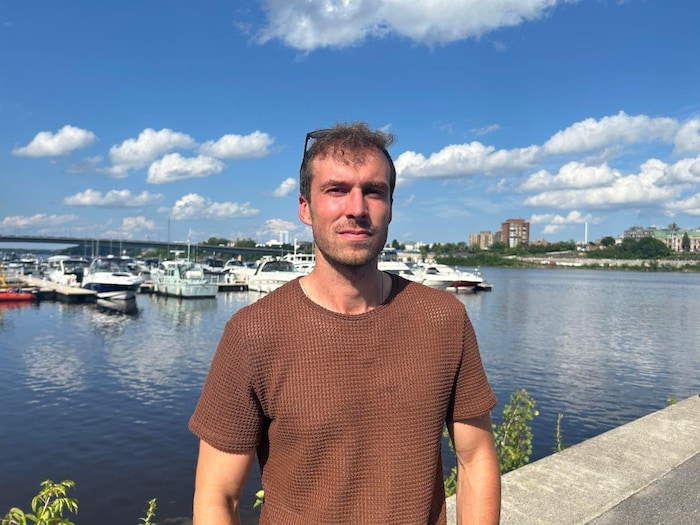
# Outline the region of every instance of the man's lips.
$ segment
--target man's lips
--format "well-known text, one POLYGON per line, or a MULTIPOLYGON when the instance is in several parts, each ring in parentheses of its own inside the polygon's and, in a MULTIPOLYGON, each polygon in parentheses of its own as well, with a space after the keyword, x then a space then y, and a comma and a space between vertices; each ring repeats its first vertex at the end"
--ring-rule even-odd
POLYGON ((371 236, 372 232, 368 230, 360 229, 345 229, 338 232, 339 234, 348 237, 357 237, 366 238, 371 236))

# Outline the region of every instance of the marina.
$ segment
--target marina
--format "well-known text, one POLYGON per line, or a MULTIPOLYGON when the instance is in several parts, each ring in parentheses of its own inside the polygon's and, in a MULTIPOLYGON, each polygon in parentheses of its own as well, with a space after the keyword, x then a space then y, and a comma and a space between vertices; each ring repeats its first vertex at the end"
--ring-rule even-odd
MULTIPOLYGON (((136 294, 155 294, 188 299, 214 298, 221 293, 250 291, 262 294, 270 292, 282 285, 311 271, 315 263, 314 254, 295 253, 282 256, 264 256, 255 263, 244 263, 234 258, 226 262, 208 257, 204 264, 186 259, 164 260, 142 260, 124 256, 109 255, 96 257, 90 261, 82 257, 63 255, 49 256, 44 263, 39 259, 27 256, 15 263, 3 263, 0 301, 53 300, 68 303, 93 303, 103 310, 132 315, 138 311, 136 294)), ((434 288, 459 293, 473 293, 492 290, 493 285, 485 281, 479 269, 458 268, 436 263, 409 263, 399 260, 396 250, 387 248, 382 253, 379 260, 379 269, 434 288)))

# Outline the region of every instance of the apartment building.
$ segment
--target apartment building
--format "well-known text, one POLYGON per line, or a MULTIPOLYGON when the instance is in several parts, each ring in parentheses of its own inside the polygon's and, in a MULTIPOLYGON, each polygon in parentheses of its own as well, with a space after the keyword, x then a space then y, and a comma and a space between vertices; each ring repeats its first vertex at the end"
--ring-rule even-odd
POLYGON ((502 241, 507 247, 511 248, 523 245, 528 245, 530 237, 530 222, 523 219, 509 219, 502 223, 501 227, 502 241))

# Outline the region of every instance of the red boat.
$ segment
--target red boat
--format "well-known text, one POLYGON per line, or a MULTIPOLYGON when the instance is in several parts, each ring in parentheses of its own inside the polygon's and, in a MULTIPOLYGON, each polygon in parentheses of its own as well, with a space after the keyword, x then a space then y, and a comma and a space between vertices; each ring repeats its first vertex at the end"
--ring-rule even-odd
POLYGON ((0 302, 19 302, 34 301, 38 299, 38 293, 31 291, 24 291, 20 288, 7 288, 3 290, 0 290, 0 302))

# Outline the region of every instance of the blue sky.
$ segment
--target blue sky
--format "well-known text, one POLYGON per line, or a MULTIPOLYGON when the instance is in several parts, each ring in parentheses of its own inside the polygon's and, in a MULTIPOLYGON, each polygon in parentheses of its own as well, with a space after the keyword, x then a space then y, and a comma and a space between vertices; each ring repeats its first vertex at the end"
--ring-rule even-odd
POLYGON ((586 222, 589 240, 619 234, 632 225, 700 228, 700 69, 698 65, 700 4, 695 0, 326 0, 57 2, 0 0, 0 175, 0 233, 202 242, 210 237, 277 239, 287 231, 290 239, 311 240, 310 231, 297 219, 298 171, 306 131, 340 122, 361 120, 398 136, 390 151, 399 171, 389 240, 432 242, 468 241, 470 233, 497 229, 508 217, 531 220, 531 239, 583 241, 586 222))

